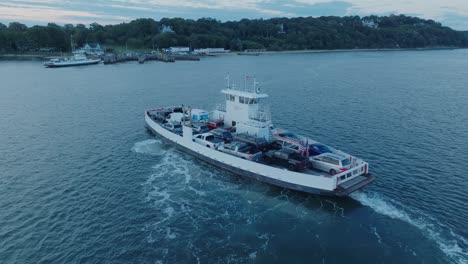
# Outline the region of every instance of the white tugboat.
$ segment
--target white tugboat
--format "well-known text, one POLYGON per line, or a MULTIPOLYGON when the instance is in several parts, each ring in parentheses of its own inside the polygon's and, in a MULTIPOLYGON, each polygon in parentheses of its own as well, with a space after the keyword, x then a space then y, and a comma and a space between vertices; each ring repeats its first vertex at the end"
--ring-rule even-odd
POLYGON ((325 195, 345 196, 373 182, 375 178, 369 174, 369 166, 365 161, 303 136, 295 134, 283 129, 275 128, 272 123, 268 112, 260 110, 260 103, 268 97, 266 93, 261 93, 257 82, 253 81, 253 91, 244 91, 238 90, 230 83, 228 75, 226 89, 221 91, 225 96, 225 109, 210 112, 199 109, 194 109, 181 106, 165 107, 145 111, 145 118, 148 128, 164 141, 193 156, 213 165, 240 175, 282 187, 304 192, 325 195))

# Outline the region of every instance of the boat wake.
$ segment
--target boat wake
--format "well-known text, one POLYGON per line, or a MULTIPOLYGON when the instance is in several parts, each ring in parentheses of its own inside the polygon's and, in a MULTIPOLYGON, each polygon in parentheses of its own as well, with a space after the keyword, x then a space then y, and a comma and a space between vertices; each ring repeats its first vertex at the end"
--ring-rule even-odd
POLYGON ((132 149, 133 152, 150 155, 156 156, 160 156, 165 154, 166 153, 168 149, 160 140, 153 139, 150 139, 135 143, 132 149))
MULTIPOLYGON (((233 177, 223 171, 215 170, 205 164, 200 165, 192 157, 176 151, 168 150, 152 168, 152 173, 142 185, 146 197, 146 201, 152 209, 153 216, 145 225, 143 230, 147 235, 147 242, 158 246, 158 257, 164 262, 247 262, 256 257, 256 253, 265 252, 272 234, 261 232, 249 233, 244 241, 245 234, 239 234, 240 230, 244 232, 245 223, 249 222, 253 217, 243 203, 239 203, 239 192, 234 191, 240 188, 239 182, 235 183, 221 179, 233 177), (208 244, 212 248, 217 250, 206 250, 208 244)), ((146 145, 158 144, 152 141, 136 143, 135 151, 146 153, 149 148, 152 154, 153 148, 146 145)))
POLYGON ((423 235, 435 241, 439 247, 450 260, 456 263, 464 264, 468 263, 468 240, 459 235, 455 234, 450 228, 440 223, 435 219, 415 209, 410 210, 405 206, 393 200, 388 199, 377 193, 373 192, 361 192, 363 191, 351 194, 352 198, 358 201, 362 204, 371 208, 378 213, 385 215, 394 219, 398 219, 408 223, 411 225, 420 229, 423 235))

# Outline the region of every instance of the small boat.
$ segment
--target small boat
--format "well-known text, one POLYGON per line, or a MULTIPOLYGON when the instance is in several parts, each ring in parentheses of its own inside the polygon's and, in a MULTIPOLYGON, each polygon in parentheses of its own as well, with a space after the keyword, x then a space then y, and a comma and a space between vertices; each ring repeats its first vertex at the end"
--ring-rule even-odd
POLYGON ((158 137, 182 151, 210 164, 242 176, 251 178, 274 185, 303 192, 322 195, 345 196, 368 185, 374 181, 375 177, 369 173, 369 164, 363 160, 321 143, 317 142, 311 138, 290 132, 286 129, 276 128, 271 121, 269 112, 261 107, 261 103, 267 99, 267 94, 261 92, 257 82, 253 79, 253 89, 249 91, 236 89, 227 76, 227 87, 221 91, 225 99, 225 107, 209 112, 201 109, 195 109, 182 106, 163 107, 145 111, 145 120, 148 128, 158 137), (220 133, 213 133, 197 130, 195 124, 199 127, 201 123, 206 123, 206 127, 210 129, 221 129, 225 135, 228 131, 234 135, 230 146, 225 145, 227 137, 216 138, 220 133), (338 157, 336 166, 332 168, 320 165, 321 161, 328 162, 332 166, 334 157, 338 157), (318 154, 312 151, 312 146, 316 146, 327 153, 318 154), (241 146, 250 152, 239 153, 242 149, 236 146, 241 146))

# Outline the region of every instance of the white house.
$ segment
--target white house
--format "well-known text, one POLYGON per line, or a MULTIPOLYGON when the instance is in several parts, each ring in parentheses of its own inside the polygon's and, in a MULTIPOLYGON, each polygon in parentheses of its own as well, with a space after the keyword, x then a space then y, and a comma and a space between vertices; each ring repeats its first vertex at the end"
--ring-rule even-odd
POLYGON ((82 48, 78 51, 84 53, 91 55, 103 55, 104 53, 104 51, 99 44, 95 43, 90 43, 92 44, 86 43, 83 48, 82 48))
POLYGON ((161 27, 161 32, 164 33, 174 33, 174 32, 171 26, 163 25, 161 27))

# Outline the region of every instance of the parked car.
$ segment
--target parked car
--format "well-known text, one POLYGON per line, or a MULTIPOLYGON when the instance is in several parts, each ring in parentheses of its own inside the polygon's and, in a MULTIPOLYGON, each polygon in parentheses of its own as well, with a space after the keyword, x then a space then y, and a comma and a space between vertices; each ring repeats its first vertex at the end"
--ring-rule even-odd
POLYGON ((208 132, 209 130, 205 123, 201 122, 196 122, 192 124, 193 131, 198 134, 200 134, 208 132))
POLYGON ((227 143, 231 142, 233 139, 232 133, 231 132, 224 129, 218 128, 210 131, 215 137, 220 139, 227 143))
POLYGON ((268 164, 277 164, 286 167, 290 170, 295 171, 301 171, 305 169, 308 165, 308 159, 302 156, 296 152, 292 150, 288 149, 282 149, 278 150, 270 150, 265 153, 263 157, 264 161, 268 164))
POLYGON ((262 152, 251 146, 246 143, 235 141, 229 144, 225 144, 224 147, 219 149, 222 152, 244 159, 252 160, 253 161, 258 161, 258 159, 262 156, 262 152))
POLYGON ((246 134, 247 133, 243 133, 241 134, 237 134, 234 138, 234 140, 243 142, 251 145, 262 151, 267 150, 269 143, 264 138, 260 138, 246 134))
POLYGON ((311 168, 312 168, 326 172, 332 175, 345 171, 351 168, 351 164, 350 157, 345 156, 332 153, 325 153, 309 158, 311 168))
POLYGON ((169 116, 171 112, 172 114, 171 110, 164 109, 160 110, 159 110, 155 112, 154 116, 157 121, 164 122, 168 116, 169 116))
POLYGON ((193 141, 200 144, 205 146, 209 148, 217 149, 222 146, 224 146, 224 141, 221 140, 217 138, 211 133, 207 132, 209 133, 205 133, 196 135, 193 136, 193 141))
POLYGON ((211 121, 207 123, 207 127, 211 130, 225 126, 224 125, 224 121, 222 120, 214 120, 212 121, 211 121))
POLYGON ((316 144, 310 144, 309 147, 309 156, 314 156, 319 155, 325 153, 333 153, 333 152, 330 147, 327 146, 319 143, 314 143, 316 144))
POLYGON ((177 134, 182 134, 182 127, 180 123, 172 122, 166 122, 168 123, 164 123, 162 126, 168 130, 177 134))

